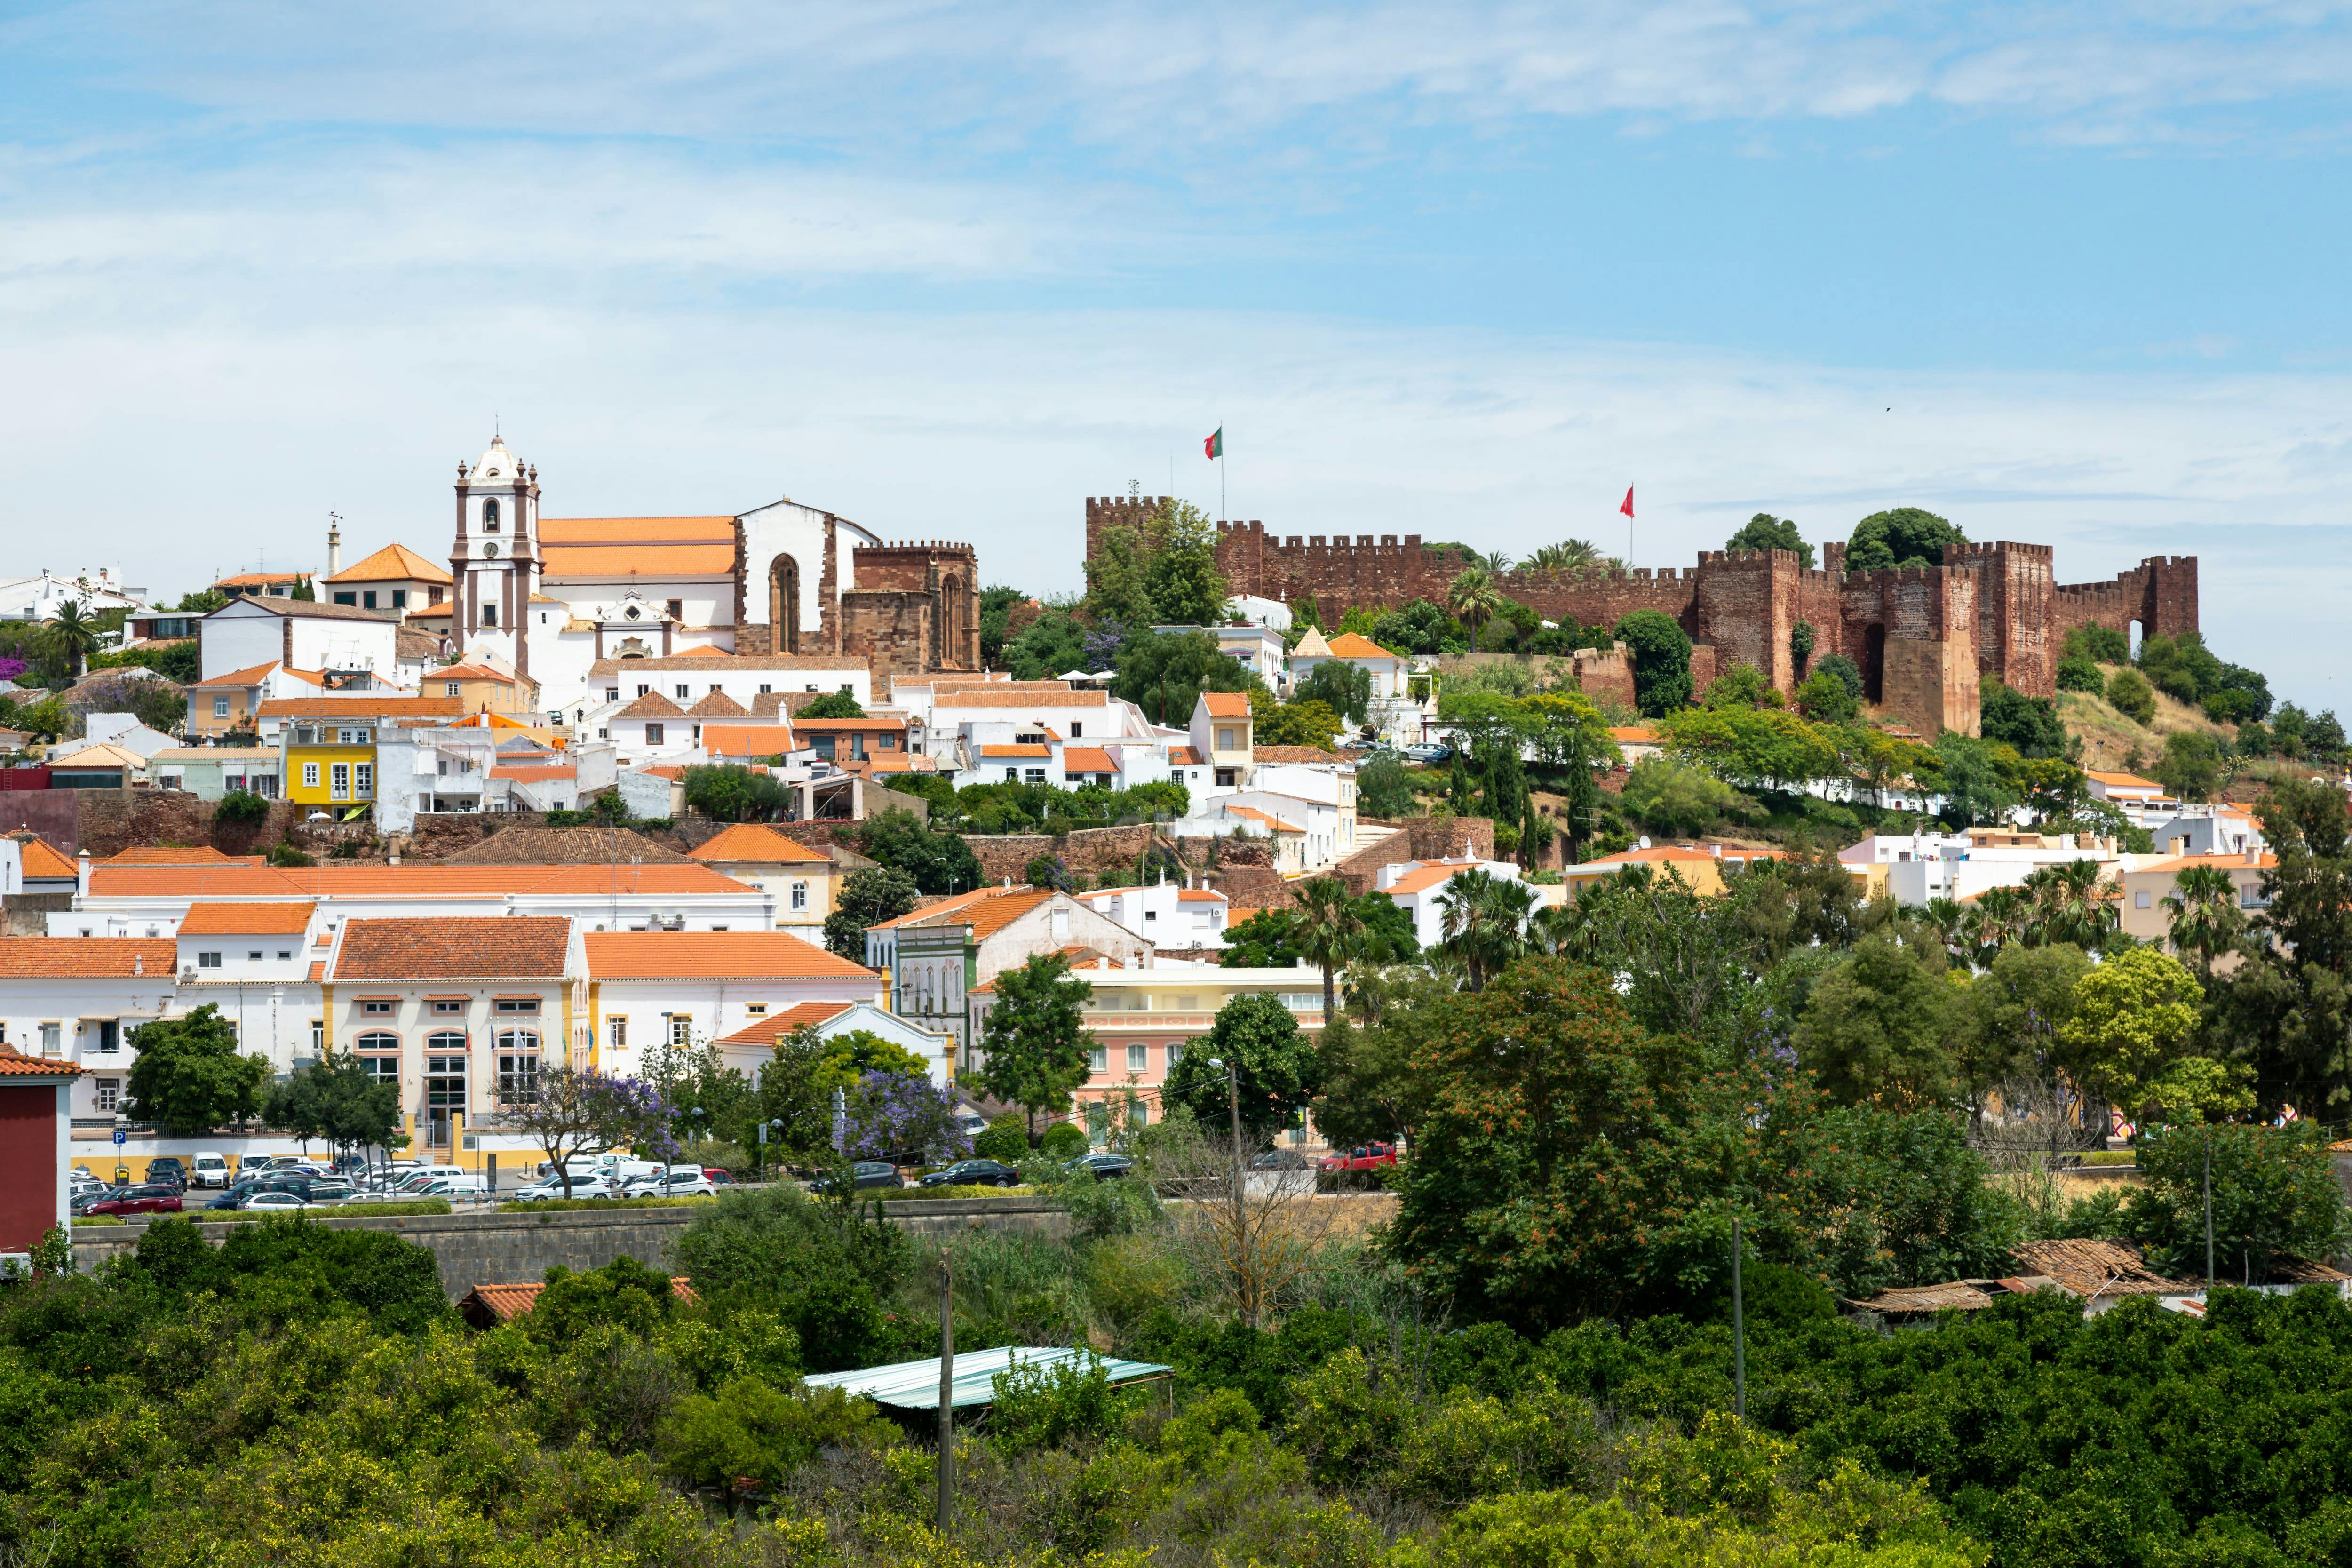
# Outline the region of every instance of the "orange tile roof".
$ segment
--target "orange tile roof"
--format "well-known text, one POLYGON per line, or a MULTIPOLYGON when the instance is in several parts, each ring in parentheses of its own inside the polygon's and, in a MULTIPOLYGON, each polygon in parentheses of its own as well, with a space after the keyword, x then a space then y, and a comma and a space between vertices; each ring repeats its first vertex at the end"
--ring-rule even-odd
POLYGON ((685 711, 667 697, 657 691, 649 691, 639 696, 613 717, 619 720, 683 718, 685 711))
POLYGON ((1203 765, 1203 760, 1197 749, 1187 746, 1171 746, 1169 751, 1169 760, 1171 766, 1195 766, 1203 765))
POLYGON ((919 908, 908 914, 867 929, 889 929, 951 922, 970 924, 974 941, 985 938, 1054 897, 1048 890, 1022 887, 994 887, 958 895, 919 908))
POLYGON ((1360 634, 1344 633, 1328 639, 1332 656, 1342 658, 1396 658, 1401 657, 1360 634))
POLYGON ((1066 772, 1097 773, 1117 772, 1119 765, 1104 748, 1065 746, 1064 765, 1066 772))
POLYGON ((741 718, 749 716, 749 710, 721 689, 714 688, 688 710, 688 716, 696 718, 741 718))
POLYGON ((6 836, 19 842, 22 874, 27 879, 79 878, 79 865, 40 837, 30 834, 16 833, 6 836))
POLYGON ((427 679, 484 679, 507 684, 516 684, 516 678, 485 666, 467 664, 458 664, 427 670, 427 679))
POLYGON ((1203 901, 1226 902, 1226 896, 1221 892, 1211 889, 1181 889, 1178 895, 1180 901, 1203 901))
POLYGON ((2242 854, 2225 854, 2179 857, 2139 867, 2126 875, 2138 875, 2154 872, 2177 871, 2194 866, 2210 866, 2223 868, 2259 869, 2275 868, 2278 863, 2275 855, 2263 853, 2258 862, 2249 863, 2242 854))
POLYGON ((734 521, 733 515, 574 518, 541 518, 538 529, 543 545, 604 545, 647 542, 732 542, 734 521))
POLYGON ((447 584, 453 583, 449 572, 396 542, 384 546, 351 567, 325 580, 329 584, 414 580, 447 584))
POLYGON ((1199 695, 1208 715, 1219 718, 1245 718, 1250 715, 1246 694, 1235 692, 1203 692, 1199 695))
POLYGON ((173 865, 224 865, 255 862, 236 860, 212 847, 134 846, 94 864, 107 867, 138 865, 160 866, 173 865))
POLYGON ((258 684, 279 666, 275 660, 237 670, 228 672, 196 682, 191 690, 210 688, 251 687, 258 684))
POLYGON ((667 657, 684 658, 730 658, 734 657, 730 650, 720 648, 713 645, 698 645, 693 647, 682 649, 667 657))
POLYGON ((850 771, 860 771, 869 773, 935 773, 939 770, 935 759, 902 752, 889 752, 870 755, 864 763, 853 762, 836 763, 850 771))
POLYGON ((231 900, 341 898, 499 899, 508 895, 593 897, 615 895, 744 894, 745 887, 706 866, 689 862, 633 865, 321 865, 296 868, 243 865, 181 867, 94 867, 91 879, 94 897, 231 900))
POLYGON ((813 718, 803 715, 794 715, 793 721, 795 727, 805 731, 904 731, 907 723, 902 718, 867 717, 854 719, 833 719, 813 718))
POLYGON ((93 937, 0 937, 0 979, 152 977, 168 980, 176 970, 176 944, 169 940, 93 937))
POLYGON ((806 1002, 795 1005, 782 1013, 752 1020, 746 1027, 721 1038, 718 1043, 723 1044, 771 1046, 784 1036, 797 1032, 800 1028, 819 1025, 850 1009, 854 1005, 847 1002, 806 1002))
POLYGON ((1040 758, 1051 757, 1050 748, 1042 744, 1003 744, 999 745, 984 745, 980 748, 980 754, 983 757, 1040 758))
POLYGON ((821 978, 879 982, 876 973, 784 931, 607 931, 584 933, 590 977, 599 981, 646 979, 796 979, 821 978))
POLYGON ((1654 742, 1657 739, 1656 730, 1648 726, 1623 726, 1611 728, 1609 732, 1612 739, 1622 743, 1639 743, 1654 742))
POLYGON ((88 1069, 70 1062, 33 1058, 8 1047, 0 1046, 0 1079, 32 1078, 65 1078, 80 1076, 88 1069))
POLYGON ((211 585, 215 587, 241 586, 266 586, 279 584, 291 584, 298 582, 303 574, 297 573, 284 573, 280 574, 261 572, 237 574, 218 579, 211 585))
POLYGON ((706 544, 562 546, 543 543, 544 572, 548 580, 583 579, 616 580, 643 575, 664 579, 728 576, 732 573, 735 552, 732 542, 706 544))
POLYGON ((1711 849, 1665 845, 1646 849, 1629 850, 1567 868, 1572 873, 1596 867, 1616 868, 1634 864, 1661 864, 1713 861, 1739 865, 1757 860, 1784 858, 1785 851, 1725 846, 1719 858, 1711 849))
POLYGON ((380 696, 326 696, 266 700, 259 705, 259 717, 308 717, 344 719, 462 717, 466 711, 461 699, 383 695, 380 696))
MULTIPOLYGON (((545 1286, 544 1282, 475 1286, 457 1304, 460 1314, 478 1326, 504 1323, 531 1311, 545 1286)), ((672 1277, 670 1281, 673 1298, 688 1302, 697 1298, 688 1279, 684 1277, 672 1277)))
POLYGON ((1392 896, 1417 893, 1444 883, 1458 874, 1478 868, 1463 864, 1425 865, 1401 875, 1395 882, 1383 890, 1392 896))
POLYGON ((731 755, 778 755, 806 748, 796 744, 793 730, 786 726, 747 724, 704 724, 702 731, 702 744, 706 752, 731 755))
POLYGON ((491 769, 491 775, 523 782, 538 782, 546 780, 576 778, 577 771, 575 765, 498 765, 491 769))
POLYGON ((193 903, 176 930, 179 936, 213 935, 261 935, 300 934, 308 930, 316 906, 312 901, 295 902, 193 903))
POLYGON ((331 981, 562 979, 572 930, 568 917, 485 916, 456 919, 362 918, 347 921, 331 963, 331 981))
POLYGON ((1254 807, 1243 805, 1229 805, 1225 809, 1229 815, 1244 816, 1266 823, 1277 832, 1304 833, 1304 829, 1254 807))
POLYGON ((800 655, 730 654, 712 647, 699 647, 664 656, 601 658, 591 665, 590 676, 606 679, 633 671, 709 670, 714 660, 723 660, 738 667, 732 673, 740 676, 778 669, 797 670, 851 671, 867 668, 865 659, 840 656, 800 655))
POLYGON ((2141 788, 2151 790, 2160 790, 2162 786, 2158 783, 2126 772, 2107 772, 2097 770, 2085 770, 2085 776, 2113 787, 2141 788))
POLYGON ((744 863, 785 863, 830 865, 830 858, 765 825, 746 823, 730 826, 690 853, 694 858, 707 862, 744 863))

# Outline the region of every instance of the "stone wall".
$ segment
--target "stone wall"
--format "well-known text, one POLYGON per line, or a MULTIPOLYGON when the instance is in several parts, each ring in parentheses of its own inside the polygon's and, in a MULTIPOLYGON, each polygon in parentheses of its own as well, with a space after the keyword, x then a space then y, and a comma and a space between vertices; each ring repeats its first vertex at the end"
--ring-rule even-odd
POLYGON ((1628 710, 1635 707, 1635 690, 1631 657, 1625 644, 1617 641, 1609 650, 1580 649, 1572 657, 1572 666, 1579 689, 1596 703, 1605 699, 1628 710))
MULTIPOLYGON (((1494 824, 1491 819, 1472 816, 1441 817, 1422 816, 1386 823, 1399 830, 1388 837, 1335 863, 1328 874, 1340 878, 1357 895, 1375 889, 1381 868, 1407 861, 1456 858, 1474 854, 1485 860, 1494 856, 1494 824)), ((1378 820, 1359 816, 1360 823, 1378 820)))
POLYGON ((78 797, 88 792, 58 790, 0 790, 0 833, 28 828, 71 858, 81 847, 78 797))
POLYGON ((1076 829, 1061 840, 1046 835, 965 835, 962 838, 979 860, 989 881, 1000 881, 1008 878, 1017 884, 1024 881, 1028 864, 1036 857, 1059 855, 1072 872, 1096 872, 1111 867, 1132 866, 1151 843, 1155 829, 1148 823, 1129 826, 1076 829))
MULTIPOLYGON (((437 1215, 366 1216, 362 1206, 318 1219, 331 1227, 387 1230, 435 1253, 445 1291, 453 1302, 478 1285, 539 1282, 557 1264, 576 1270, 595 1269, 625 1255, 658 1268, 674 1266, 676 1239, 702 1210, 699 1206, 536 1213, 476 1212, 437 1215)), ((1069 1216, 1049 1202, 1033 1198, 892 1202, 882 1208, 889 1221, 917 1234, 938 1235, 975 1228, 1066 1235, 1069 1216)), ((82 1229, 73 1241, 76 1265, 82 1273, 133 1249, 146 1227, 142 1225, 82 1229)), ((202 1231, 215 1245, 226 1237, 227 1225, 206 1223, 202 1231)))

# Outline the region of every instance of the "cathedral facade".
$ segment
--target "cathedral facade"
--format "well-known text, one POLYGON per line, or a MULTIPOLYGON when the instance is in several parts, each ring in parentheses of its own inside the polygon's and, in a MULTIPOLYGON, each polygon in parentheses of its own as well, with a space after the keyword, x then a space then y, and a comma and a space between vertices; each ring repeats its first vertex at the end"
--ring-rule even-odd
POLYGON ((589 671, 600 659, 673 656, 699 649, 836 668, 843 658, 866 660, 877 678, 980 668, 977 558, 971 545, 940 542, 893 542, 831 512, 786 499, 733 515, 554 518, 541 515, 539 473, 495 439, 475 462, 457 466, 451 601, 410 620, 446 620, 446 636, 457 651, 490 650, 541 686, 543 708, 562 711, 586 693, 589 671))

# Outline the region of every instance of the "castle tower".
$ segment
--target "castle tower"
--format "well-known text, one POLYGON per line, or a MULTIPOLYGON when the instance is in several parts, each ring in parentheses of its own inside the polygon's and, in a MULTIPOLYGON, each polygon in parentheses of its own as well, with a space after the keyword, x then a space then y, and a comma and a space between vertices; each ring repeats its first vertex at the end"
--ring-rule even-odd
POLYGON ((519 673, 529 676, 529 649, 524 629, 542 564, 538 545, 539 490, 535 468, 520 463, 495 435, 492 443, 471 467, 460 462, 456 484, 457 528, 450 561, 454 599, 452 633, 461 650, 480 641, 509 659, 519 673))

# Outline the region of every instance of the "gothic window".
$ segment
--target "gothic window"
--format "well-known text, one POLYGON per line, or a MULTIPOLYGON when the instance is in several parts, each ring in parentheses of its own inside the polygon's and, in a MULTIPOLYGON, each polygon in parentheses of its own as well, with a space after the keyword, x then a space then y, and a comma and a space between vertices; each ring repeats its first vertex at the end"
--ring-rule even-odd
POLYGON ((484 501, 483 511, 483 528, 485 531, 499 531, 500 525, 500 511, 499 500, 488 499, 484 501))

